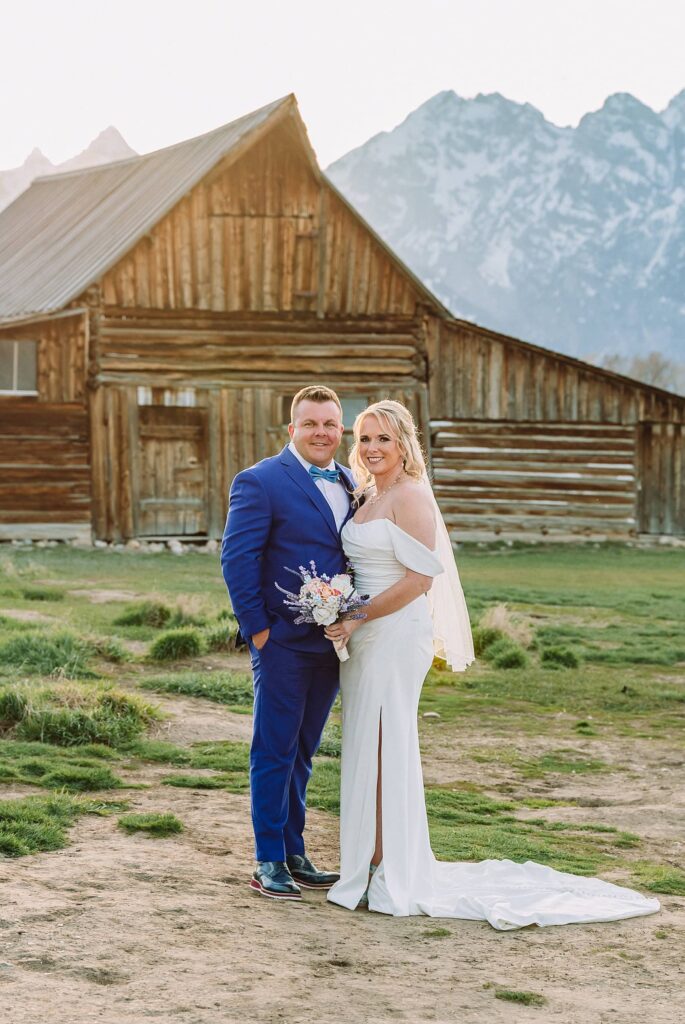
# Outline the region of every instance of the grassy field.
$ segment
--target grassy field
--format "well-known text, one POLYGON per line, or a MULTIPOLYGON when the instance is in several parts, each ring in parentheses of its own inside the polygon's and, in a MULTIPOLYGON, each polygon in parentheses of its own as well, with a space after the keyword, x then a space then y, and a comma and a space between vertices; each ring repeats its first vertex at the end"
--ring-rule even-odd
MULTIPOLYGON (((604 546, 473 547, 457 557, 473 621, 478 660, 466 674, 454 675, 436 662, 423 689, 419 725, 432 845, 441 859, 527 858, 580 874, 596 874, 658 894, 664 908, 659 916, 616 924, 502 934, 468 921, 385 920, 382 915, 336 913, 319 893, 288 909, 247 894, 251 849, 247 764, 252 692, 248 658, 235 649, 235 625, 215 557, 68 549, 0 548, 0 868, 7 961, 0 961, 0 978, 19 1024, 48 1019, 34 972, 41 971, 60 1019, 114 1019, 133 1024, 152 1015, 194 1024, 226 1019, 317 1023, 329 1015, 329 984, 334 981, 351 1022, 401 1020, 499 1024, 523 1019, 664 1024, 685 1014, 674 995, 685 949, 685 849, 682 836, 685 700, 685 551, 604 546), (298 942, 283 948, 284 913, 297 911, 298 942), (365 993, 372 977, 376 1001, 370 1017, 365 993), (270 958, 275 946, 283 963, 276 973, 270 958), (630 989, 629 1004, 613 997, 630 989)), ((331 868, 335 863, 341 737, 337 707, 324 734, 309 791, 308 842, 331 868)))
MULTIPOLYGON (((434 846, 439 857, 461 859, 492 857, 530 858, 581 874, 616 868, 653 891, 685 894, 685 874, 674 864, 645 857, 637 834, 597 821, 562 820, 567 799, 539 795, 537 783, 584 777, 611 788, 628 766, 606 760, 606 743, 630 739, 680 741, 685 720, 685 558, 684 552, 607 546, 466 548, 458 558, 481 658, 466 675, 452 675, 437 663, 425 686, 420 711, 438 726, 440 736, 469 729, 468 761, 495 770, 498 782, 486 786, 458 776, 428 786, 427 799, 434 846), (491 741, 481 748, 477 737, 487 734, 491 741)), ((180 767, 160 780, 160 785, 243 791, 247 788, 247 745, 205 742, 184 748, 144 740, 156 718, 155 693, 200 698, 239 713, 250 713, 251 685, 247 669, 223 668, 215 660, 232 651, 235 628, 215 559, 205 556, 55 549, 11 549, 0 555, 0 783, 58 792, 62 801, 24 798, 15 805, 26 809, 26 829, 6 801, 0 813, 0 850, 9 855, 56 847, 69 813, 108 812, 107 792, 123 788, 116 768, 152 761, 180 767), (101 803, 73 795, 97 791, 101 803)), ((339 729, 334 715, 326 733, 309 795, 312 806, 337 812, 339 729)), ((424 744, 429 761, 435 726, 424 744)))

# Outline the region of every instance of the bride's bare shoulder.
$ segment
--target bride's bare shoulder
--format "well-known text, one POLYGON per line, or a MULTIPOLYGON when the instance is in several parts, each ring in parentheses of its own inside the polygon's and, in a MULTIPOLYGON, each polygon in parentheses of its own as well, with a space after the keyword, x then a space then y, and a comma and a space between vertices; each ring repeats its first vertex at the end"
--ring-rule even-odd
POLYGON ((432 550, 435 543, 435 516, 432 496, 425 484, 409 479, 398 486, 392 507, 393 519, 395 524, 432 550))

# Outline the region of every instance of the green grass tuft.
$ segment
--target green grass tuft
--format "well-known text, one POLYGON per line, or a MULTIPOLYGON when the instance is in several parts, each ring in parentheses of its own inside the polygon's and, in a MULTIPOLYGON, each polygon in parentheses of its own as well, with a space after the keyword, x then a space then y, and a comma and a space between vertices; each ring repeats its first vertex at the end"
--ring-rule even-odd
POLYGON ((91 650, 94 655, 114 664, 120 664, 130 660, 129 652, 125 649, 119 641, 111 637, 96 637, 89 639, 88 643, 91 650))
POLYGON ((199 656, 204 650, 202 634, 198 630, 191 628, 180 628, 178 629, 170 630, 162 634, 155 640, 150 649, 149 658, 154 661, 176 661, 199 656))
POLYGON ((190 765, 194 768, 207 768, 222 772, 243 774, 246 776, 249 769, 249 745, 245 743, 239 743, 227 741, 193 743, 190 752, 190 765))
POLYGON ((155 813, 151 812, 125 815, 118 820, 118 826, 128 833, 143 832, 158 839, 178 834, 184 831, 184 827, 181 821, 171 813, 155 813))
POLYGON ((33 586, 29 587, 25 587, 21 589, 21 594, 24 600, 35 601, 60 601, 64 600, 64 592, 55 588, 33 586))
POLYGON ((165 741, 143 738, 139 738, 122 746, 121 750, 130 757, 150 762, 179 765, 189 764, 190 756, 187 750, 165 741))
POLYGON ((207 776, 183 774, 169 775, 162 779, 162 784, 180 788, 207 789, 222 789, 235 790, 235 781, 231 775, 223 775, 207 776))
POLYGON ((231 620, 229 619, 218 624, 207 630, 204 635, 204 639, 207 650, 213 652, 224 652, 228 653, 233 652, 236 648, 236 642, 238 634, 238 625, 235 619, 231 620))
POLYGON ((103 761, 102 747, 90 746, 63 749, 50 744, 12 741, 5 741, 0 746, 0 782, 28 784, 53 789, 63 789, 70 792, 81 792, 117 788, 122 785, 121 781, 103 761))
POLYGON ((495 998, 506 1001, 528 1006, 541 1006, 545 1005, 547 1001, 544 996, 528 991, 521 991, 505 989, 497 989, 495 992, 495 998))
POLYGON ((64 790, 71 793, 82 792, 89 792, 107 789, 118 788, 122 783, 112 772, 108 767, 98 765, 90 767, 65 764, 49 771, 40 777, 40 785, 46 788, 64 790))
POLYGON ((247 709, 251 709, 253 702, 252 678, 246 673, 234 672, 193 672, 191 673, 180 673, 142 679, 140 685, 145 689, 161 693, 174 693, 186 696, 201 697, 218 703, 247 709))
POLYGON ((679 868, 656 864, 648 862, 641 862, 631 865, 637 883, 652 892, 678 896, 685 896, 685 871, 679 868))
POLYGON ((100 744, 116 747, 137 738, 158 716, 156 710, 137 697, 103 686, 80 687, 70 684, 28 691, 16 688, 0 689, 0 727, 7 731, 11 730, 15 738, 67 746, 83 744, 100 744))
POLYGON ((500 641, 488 650, 488 656, 496 669, 506 670, 524 668, 528 663, 528 658, 524 650, 517 645, 510 642, 500 641))
POLYGON ((509 640, 502 631, 493 627, 476 627, 472 630, 473 634, 474 651, 477 657, 487 657, 487 653, 490 647, 499 642, 509 640))
POLYGON ((33 797, 0 801, 0 854, 10 857, 22 856, 61 849, 67 845, 67 830, 81 814, 107 815, 116 809, 123 809, 126 805, 120 801, 106 801, 56 795, 33 797))
POLYGON ((154 628, 162 628, 168 625, 172 617, 172 610, 167 606, 159 602, 145 601, 128 606, 122 613, 113 620, 113 624, 119 626, 148 626, 154 628))
POLYGON ((540 660, 542 664, 552 667, 577 668, 581 665, 581 659, 574 651, 567 647, 557 646, 550 646, 542 649, 540 660))
POLYGON ((88 668, 88 658, 91 652, 87 644, 72 633, 62 632, 53 634, 29 633, 12 637, 0 645, 0 664, 12 666, 26 673, 57 676, 68 679, 95 678, 95 674, 88 668))

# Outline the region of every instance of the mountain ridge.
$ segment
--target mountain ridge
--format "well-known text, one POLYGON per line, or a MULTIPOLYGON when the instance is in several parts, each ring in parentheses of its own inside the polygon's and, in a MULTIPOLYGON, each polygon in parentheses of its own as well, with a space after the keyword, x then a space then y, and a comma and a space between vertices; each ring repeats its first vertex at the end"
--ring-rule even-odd
POLYGON ((0 210, 8 205, 30 185, 32 181, 39 177, 81 169, 128 158, 138 154, 127 143, 117 128, 111 125, 102 131, 78 154, 58 164, 54 164, 38 147, 34 147, 22 164, 17 167, 0 171, 0 210))
POLYGON ((627 92, 610 95, 599 110, 586 113, 576 127, 554 125, 530 103, 516 103, 495 92, 465 99, 446 89, 422 104, 390 132, 381 132, 333 163, 326 172, 366 219, 458 317, 581 358, 600 359, 610 354, 633 356, 657 349, 673 358, 685 357, 685 89, 658 113, 627 92))

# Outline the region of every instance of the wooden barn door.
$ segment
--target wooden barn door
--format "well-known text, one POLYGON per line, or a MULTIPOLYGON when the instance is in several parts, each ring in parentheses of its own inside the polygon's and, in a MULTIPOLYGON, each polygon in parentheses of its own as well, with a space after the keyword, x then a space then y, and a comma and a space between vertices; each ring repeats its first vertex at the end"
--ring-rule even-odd
POLYGON ((685 423, 640 422, 637 429, 638 499, 638 528, 641 533, 664 535, 685 535, 685 423))
POLYGON ((207 535, 208 479, 208 439, 207 409, 157 405, 139 406, 139 468, 138 531, 141 536, 186 536, 207 535))

